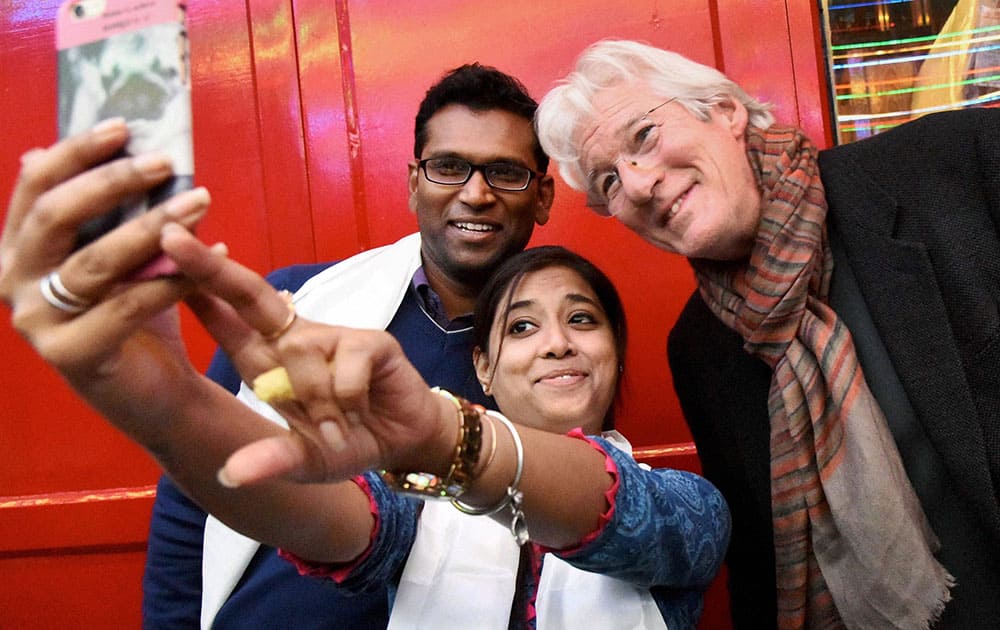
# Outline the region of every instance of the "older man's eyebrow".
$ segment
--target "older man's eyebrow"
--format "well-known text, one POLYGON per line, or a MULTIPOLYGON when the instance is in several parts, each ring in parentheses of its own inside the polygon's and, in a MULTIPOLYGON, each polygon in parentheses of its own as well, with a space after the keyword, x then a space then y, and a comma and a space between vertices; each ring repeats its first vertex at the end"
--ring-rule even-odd
POLYGON ((621 126, 616 130, 619 134, 629 129, 648 116, 648 115, 654 108, 653 109, 642 112, 638 114, 634 115, 630 118, 621 126))
MULTIPOLYGON (((632 116, 623 123, 613 130, 613 135, 620 138, 624 134, 647 116, 652 110, 639 113, 632 116)), ((607 168, 603 165, 590 169, 586 174, 586 180, 592 184, 597 176, 615 168, 610 161, 607 168)), ((613 156, 615 159, 617 156, 613 156)))

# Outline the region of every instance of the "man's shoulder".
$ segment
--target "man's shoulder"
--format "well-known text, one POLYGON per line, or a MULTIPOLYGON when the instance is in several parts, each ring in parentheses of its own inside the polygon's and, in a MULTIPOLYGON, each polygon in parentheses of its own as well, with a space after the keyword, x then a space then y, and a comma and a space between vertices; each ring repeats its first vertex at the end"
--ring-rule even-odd
POLYGON ((668 334, 668 355, 672 364, 682 362, 687 364, 712 362, 724 355, 732 352, 741 353, 743 340, 737 333, 725 325, 711 310, 702 298, 699 292, 695 289, 668 334))
POLYGON ((702 334, 710 330, 714 330, 720 327, 725 328, 707 305, 696 288, 689 297, 677 319, 671 328, 667 341, 672 342, 676 339, 684 338, 694 335, 702 334))
POLYGON ((404 237, 393 243, 368 249, 341 260, 309 264, 297 264, 277 269, 268 274, 266 278, 276 289, 284 289, 294 292, 303 287, 305 283, 316 278, 320 285, 346 277, 356 280, 359 273, 364 280, 366 274, 375 269, 405 269, 409 271, 419 265, 420 238, 417 232, 404 237))
POLYGON ((276 289, 286 289, 294 292, 309 280, 321 274, 336 265, 343 265, 343 269, 363 268, 372 264, 391 264, 398 260, 408 260, 413 256, 418 255, 420 250, 420 233, 413 233, 405 236, 394 243, 368 249, 341 260, 316 263, 298 264, 276 269, 267 275, 267 279, 276 289))
POLYGON ((873 136, 829 148, 820 152, 821 168, 842 158, 864 159, 868 155, 880 160, 890 153, 894 159, 890 162, 883 161, 880 168, 889 168, 901 158, 911 157, 924 164, 933 166, 935 154, 968 151, 976 137, 995 138, 1000 132, 1000 109, 970 108, 928 114, 902 124, 873 136))
POLYGON ((277 269, 269 273, 266 278, 274 287, 280 290, 288 290, 293 292, 300 288, 305 282, 329 268, 337 263, 337 261, 330 262, 306 264, 297 264, 277 269))

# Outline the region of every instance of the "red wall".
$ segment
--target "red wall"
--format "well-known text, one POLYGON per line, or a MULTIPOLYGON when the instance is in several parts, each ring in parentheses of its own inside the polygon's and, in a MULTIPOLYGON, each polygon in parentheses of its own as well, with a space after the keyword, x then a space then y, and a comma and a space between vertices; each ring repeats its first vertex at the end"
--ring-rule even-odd
MULTIPOLYGON (((290 263, 341 258, 412 232, 416 224, 406 205, 406 164, 412 154, 412 120, 423 91, 446 70, 475 59, 520 77, 537 97, 569 70, 577 52, 602 37, 634 38, 670 48, 723 70, 753 93, 773 103, 779 120, 801 125, 821 146, 831 142, 816 4, 808 0, 667 0, 628 3, 591 0, 430 0, 408 3, 397 0, 195 0, 188 2, 194 79, 196 178, 213 192, 213 207, 200 232, 207 241, 226 240, 234 257, 262 272, 290 263)), ((105 627, 114 623, 138 627, 141 568, 148 515, 158 468, 145 454, 105 425, 45 367, 5 323, 0 329, 4 360, 0 381, 0 627, 45 628, 69 622, 75 627, 105 627)), ((665 360, 666 332, 694 285, 685 261, 652 248, 614 222, 598 218, 582 208, 582 197, 559 182, 552 221, 536 233, 533 243, 562 243, 594 259, 621 288, 629 317, 628 401, 620 426, 652 463, 697 468, 665 360)), ((57 0, 7 0, 0 9, 0 197, 7 199, 23 151, 55 140, 55 74, 52 21, 57 0)), ((187 317, 186 338, 198 366, 206 366, 213 344, 187 317)), ((726 627, 716 591, 702 627, 726 627)))

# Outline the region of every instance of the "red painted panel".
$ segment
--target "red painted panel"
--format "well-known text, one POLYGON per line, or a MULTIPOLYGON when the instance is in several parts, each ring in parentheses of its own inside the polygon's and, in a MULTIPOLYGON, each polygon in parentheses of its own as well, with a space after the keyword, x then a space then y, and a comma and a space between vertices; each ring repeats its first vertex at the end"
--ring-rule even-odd
POLYGON ((256 117, 260 148, 260 173, 266 212, 266 229, 257 237, 265 239, 271 254, 270 267, 278 267, 315 258, 312 232, 306 220, 311 213, 308 194, 301 102, 298 90, 298 72, 295 32, 290 3, 285 0, 255 0, 249 3, 250 11, 253 88, 257 106, 256 117), (298 226, 304 229, 289 229, 289 226, 298 226))
MULTIPOLYGON (((0 494, 29 494, 44 490, 127 485, 146 481, 155 474, 155 468, 142 452, 104 424, 48 369, 6 323, 0 326, 0 345, 3 349, 4 368, 0 369, 0 462, 0 494)), ((48 145, 56 139, 55 53, 52 20, 57 4, 55 0, 31 2, 24 0, 0 11, 0 128, 3 132, 4 149, 0 154, 0 193, 5 203, 19 166, 19 155, 30 147, 48 145)), ((5 321, 9 321, 9 311, 1 309, 5 321)))
POLYGON ((11 558, 0 556, 0 607, 1 614, 0 627, 21 630, 50 630, 54 628, 73 628, 81 630, 102 630, 110 628, 141 628, 141 603, 138 586, 141 579, 144 560, 144 546, 133 545, 117 548, 71 550, 39 556, 11 558))
MULTIPOLYGON (((588 44, 603 37, 635 38, 678 51, 699 61, 716 65, 775 106, 780 120, 800 124, 821 145, 830 144, 824 67, 819 50, 815 3, 760 0, 739 3, 704 0, 614 4, 596 0, 513 0, 505 3, 446 0, 404 5, 395 0, 201 0, 189 3, 193 69, 196 178, 213 192, 213 208, 199 232, 207 241, 226 240, 234 257, 261 272, 289 263, 340 258, 392 240, 416 228, 406 204, 406 164, 412 157, 413 116, 425 89, 446 70, 473 59, 497 66, 521 78, 537 98, 570 69, 573 58, 588 44)), ((0 519, 7 546, 0 549, 3 621, 18 627, 48 627, 71 620, 78 627, 108 627, 113 620, 137 627, 141 553, 131 547, 144 538, 149 499, 37 507, 4 503, 6 497, 114 488, 147 488, 159 474, 149 457, 105 425, 4 325, 0 327, 5 366, 0 372, 0 519)), ((536 233, 533 244, 562 243, 594 259, 619 285, 629 314, 631 343, 626 367, 628 399, 620 425, 653 464, 698 470, 694 453, 656 450, 663 445, 689 440, 671 385, 665 358, 666 333, 694 284, 685 260, 653 249, 615 222, 596 217, 582 208, 582 197, 559 182, 552 221, 536 233)), ((0 196, 7 198, 22 151, 55 139, 54 61, 51 21, 58 0, 9 0, 0 11, 0 121, 6 148, 0 154, 0 196)), ((185 335, 198 366, 206 366, 213 344, 185 314, 185 335)), ((726 627, 718 583, 702 628, 726 627)))
MULTIPOLYGON (((0 487, 4 495, 148 484, 158 476, 158 469, 138 447, 134 446, 102 422, 53 375, 6 324, 0 330, 7 367, 0 372, 0 408, 3 417, 0 461, 19 463, 0 467, 0 487)), ((200 182, 210 182, 217 208, 227 208, 228 212, 213 211, 200 231, 210 241, 225 236, 240 259, 259 269, 270 268, 270 258, 259 239, 268 232, 259 176, 246 177, 246 171, 261 173, 259 141, 254 119, 254 90, 249 71, 245 12, 239 3, 229 2, 227 7, 193 7, 191 11, 197 177, 200 182)), ((0 89, 6 150, 0 156, 0 186, 5 200, 17 172, 19 154, 30 147, 49 145, 55 138, 55 59, 51 21, 58 2, 19 0, 0 13, 0 65, 3 69, 0 89)), ((204 334, 188 324, 189 338, 198 365, 205 366, 212 347, 204 334)))
POLYGON ((834 144, 834 131, 832 123, 829 75, 824 55, 824 43, 820 34, 823 30, 820 21, 819 2, 792 2, 788 7, 789 38, 798 102, 798 123, 821 149, 834 144))
POLYGON ((353 91, 355 71, 351 64, 350 22, 346 2, 299 0, 294 3, 299 65, 299 86, 301 90, 313 233, 318 260, 338 260, 371 247, 367 232, 363 161, 358 123, 359 114, 353 91))
POLYGON ((148 534, 147 524, 155 495, 155 485, 108 489, 12 497, 0 497, 0 529, 4 534, 0 539, 0 557, 31 556, 46 555, 61 549, 82 548, 119 548, 125 545, 144 545, 148 534))
MULTIPOLYGON (((239 0, 216 0, 190 3, 188 13, 192 63, 192 94, 196 182, 209 188, 214 204, 198 232, 207 241, 225 240, 229 244, 232 257, 259 271, 269 271, 275 265, 269 246, 269 201, 265 189, 265 167, 262 144, 261 118, 272 110, 258 105, 255 60, 268 51, 252 48, 246 6, 239 0)), ((290 189, 295 190, 295 179, 289 181, 290 189)), ((273 95, 265 95, 260 98, 265 100, 273 95)))
POLYGON ((829 145, 828 102, 820 43, 817 2, 777 0, 756 0, 752 2, 718 2, 720 63, 716 66, 739 83, 752 95, 774 105, 773 111, 778 122, 800 126, 821 148, 829 145))

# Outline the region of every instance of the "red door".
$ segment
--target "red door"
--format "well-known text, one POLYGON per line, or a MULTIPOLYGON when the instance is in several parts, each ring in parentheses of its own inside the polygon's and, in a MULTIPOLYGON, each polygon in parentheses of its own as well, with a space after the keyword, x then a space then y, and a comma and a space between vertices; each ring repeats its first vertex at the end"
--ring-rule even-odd
MULTIPOLYGON (((406 3, 396 0, 195 0, 188 3, 194 79, 196 178, 213 192, 213 208, 200 233, 207 241, 226 240, 233 256, 261 272, 290 263, 340 258, 390 241, 417 228, 406 204, 406 163, 412 156, 412 120, 424 90, 446 70, 475 59, 520 77, 537 98, 570 68, 573 58, 586 45, 604 37, 640 39, 720 68, 752 93, 774 103, 778 120, 801 125, 822 147, 830 143, 826 86, 815 2, 683 0, 623 3, 588 0, 434 0, 406 3)), ((3 323, 0 336, 5 360, 0 382, 0 628, 140 626, 140 584, 147 525, 158 467, 139 449, 105 425, 3 323)), ((585 212, 581 196, 559 182, 551 223, 536 232, 534 243, 562 243, 595 260, 620 287, 629 316, 628 399, 620 426, 651 464, 697 469, 697 461, 672 388, 665 358, 666 333, 694 285, 685 260, 655 250, 616 224, 585 212)), ((25 149, 51 144, 56 135, 53 21, 57 0, 8 0, 0 10, 0 194, 6 200, 25 149)), ((213 344, 186 318, 186 338, 198 365, 206 366, 213 344)), ((726 627, 727 614, 719 584, 711 593, 703 628, 726 627)))

